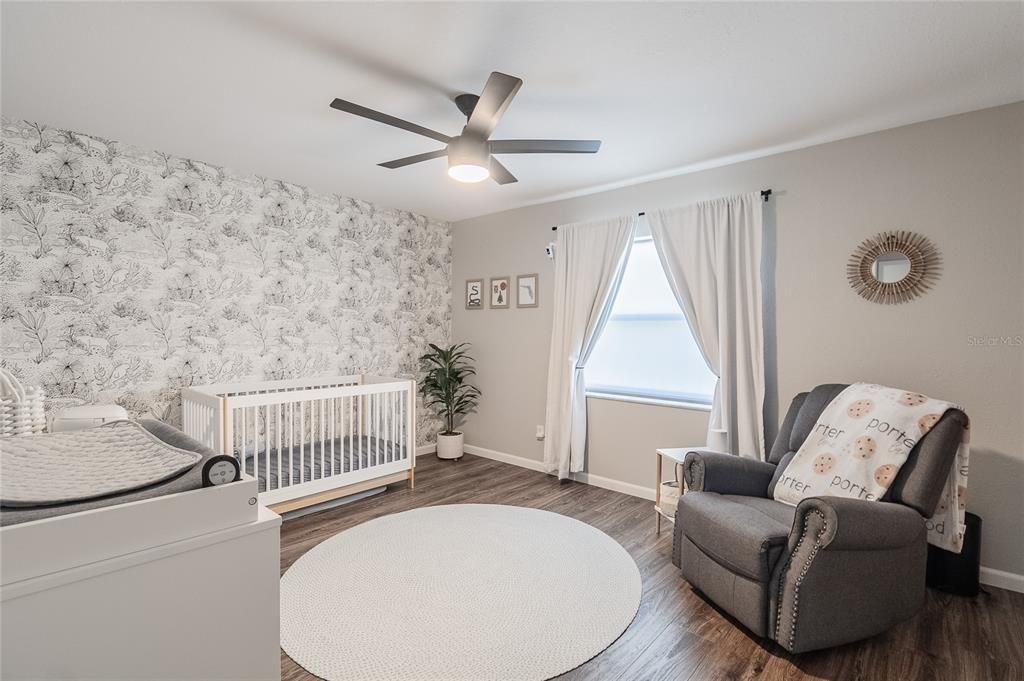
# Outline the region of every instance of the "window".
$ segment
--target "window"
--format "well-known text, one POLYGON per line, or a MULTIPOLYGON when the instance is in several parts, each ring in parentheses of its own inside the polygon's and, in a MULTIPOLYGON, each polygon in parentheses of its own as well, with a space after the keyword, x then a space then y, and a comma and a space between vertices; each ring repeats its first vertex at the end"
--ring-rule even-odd
POLYGON ((717 378, 708 367, 669 285, 650 236, 638 236, 633 244, 617 297, 613 304, 612 314, 585 368, 587 393, 711 405, 717 378))

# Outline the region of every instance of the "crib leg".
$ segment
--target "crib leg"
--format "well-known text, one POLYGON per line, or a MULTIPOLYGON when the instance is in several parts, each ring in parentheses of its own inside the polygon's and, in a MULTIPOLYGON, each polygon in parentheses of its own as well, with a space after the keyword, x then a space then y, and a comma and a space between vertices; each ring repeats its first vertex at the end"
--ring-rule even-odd
POLYGON ((409 489, 415 489, 415 468, 410 468, 408 480, 409 482, 409 489))

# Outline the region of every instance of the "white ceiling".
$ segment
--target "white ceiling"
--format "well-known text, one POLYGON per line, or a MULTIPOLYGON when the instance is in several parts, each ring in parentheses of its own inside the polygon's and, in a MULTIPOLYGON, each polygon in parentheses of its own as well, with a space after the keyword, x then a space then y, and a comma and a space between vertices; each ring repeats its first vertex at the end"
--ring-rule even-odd
POLYGON ((673 174, 694 166, 809 144, 1024 99, 1024 3, 675 4, 603 3, 414 3, 122 3, 2 3, 2 114, 30 119, 214 163, 453 221, 647 177, 673 174), (605 144, 597 156, 503 156, 502 161, 521 181, 514 185, 460 185, 447 177, 443 158, 400 170, 379 169, 375 163, 439 148, 434 141, 329 109, 336 96, 454 135, 464 122, 450 98, 460 92, 477 92, 492 69, 519 76, 526 82, 494 135, 501 138, 600 138, 605 144))

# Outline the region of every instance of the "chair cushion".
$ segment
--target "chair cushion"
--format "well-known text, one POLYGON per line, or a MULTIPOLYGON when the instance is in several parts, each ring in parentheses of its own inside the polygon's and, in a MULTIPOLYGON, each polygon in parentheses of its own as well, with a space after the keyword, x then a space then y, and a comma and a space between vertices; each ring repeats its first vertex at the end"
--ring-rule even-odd
POLYGON ((682 532, 689 540, 722 566, 735 573, 760 582, 768 582, 774 567, 785 547, 796 509, 770 499, 699 492, 688 492, 680 498, 677 513, 682 532))

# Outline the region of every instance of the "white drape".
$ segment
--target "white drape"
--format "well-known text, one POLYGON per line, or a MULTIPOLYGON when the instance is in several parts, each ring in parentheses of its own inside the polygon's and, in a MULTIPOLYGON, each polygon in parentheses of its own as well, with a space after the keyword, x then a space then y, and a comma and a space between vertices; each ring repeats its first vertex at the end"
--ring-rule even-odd
POLYGON ((583 469, 587 431, 586 402, 583 369, 607 320, 620 283, 636 228, 637 216, 590 223, 559 226, 555 253, 554 302, 553 325, 548 370, 544 458, 546 469, 563 479, 583 469))
POLYGON ((765 374, 761 275, 763 209, 760 192, 697 203, 691 206, 647 212, 653 240, 671 286, 710 368, 719 378, 713 402, 707 441, 708 448, 755 458, 764 458, 764 414, 765 374))

